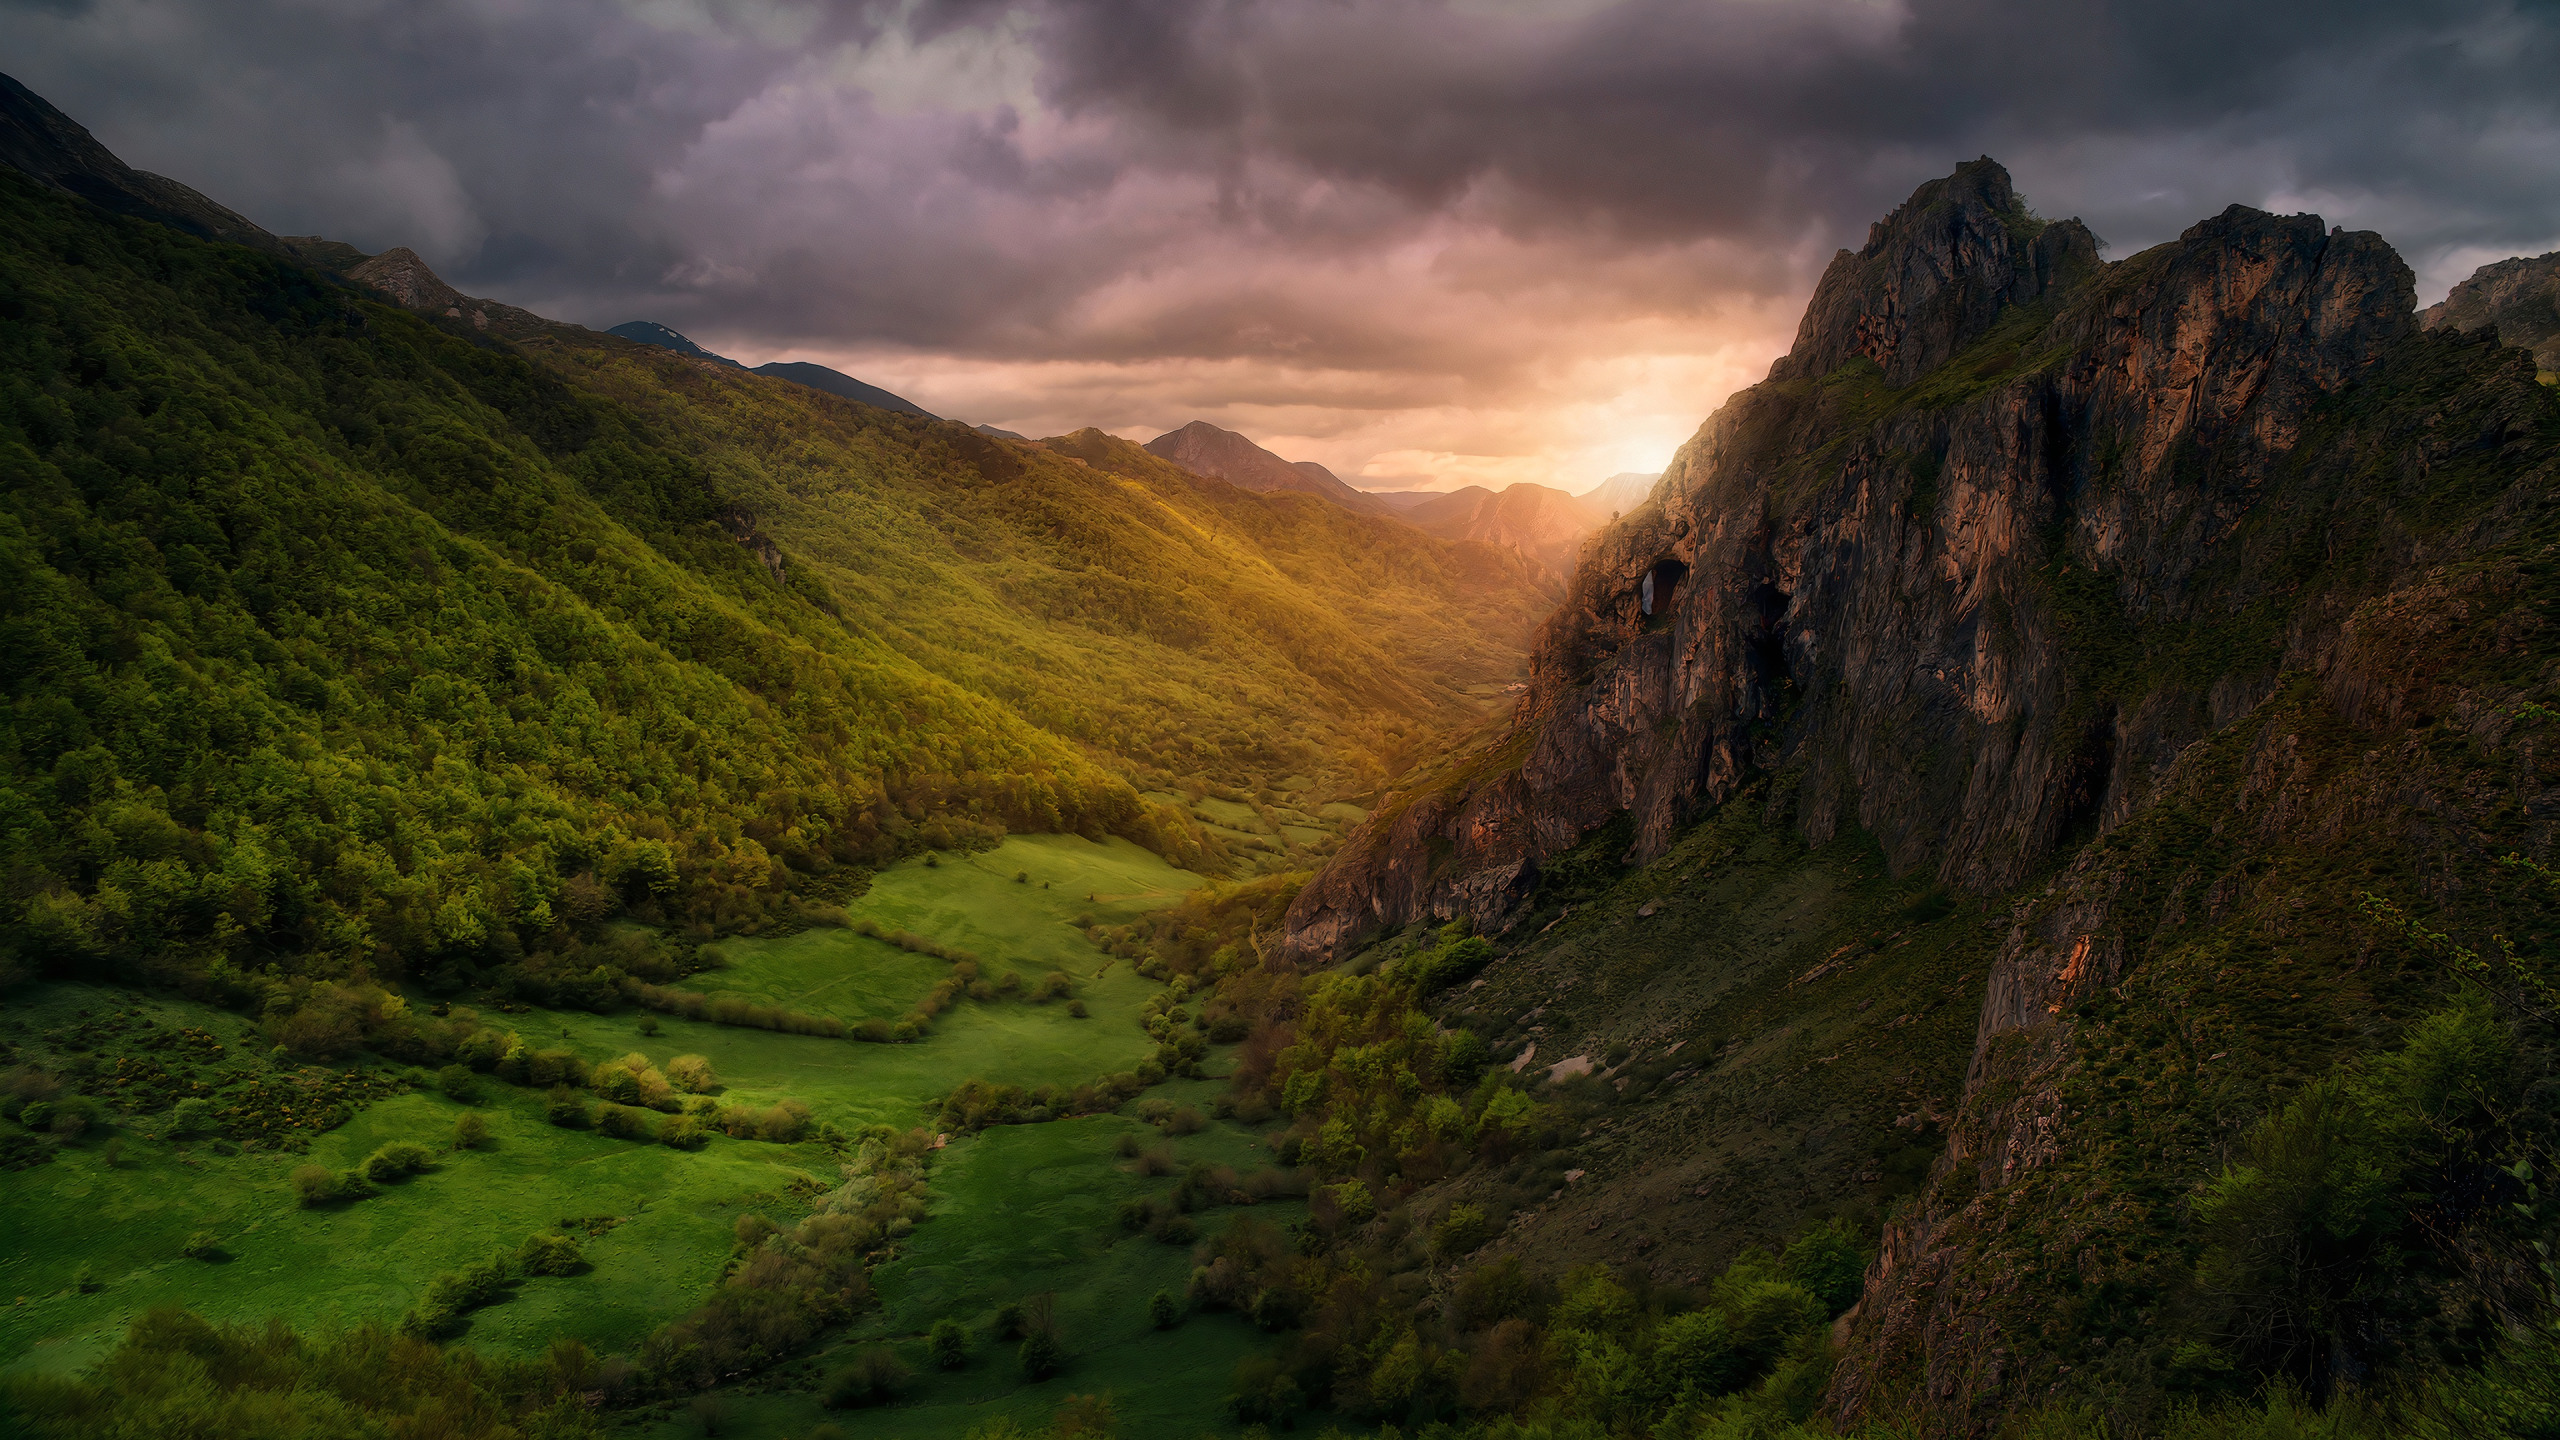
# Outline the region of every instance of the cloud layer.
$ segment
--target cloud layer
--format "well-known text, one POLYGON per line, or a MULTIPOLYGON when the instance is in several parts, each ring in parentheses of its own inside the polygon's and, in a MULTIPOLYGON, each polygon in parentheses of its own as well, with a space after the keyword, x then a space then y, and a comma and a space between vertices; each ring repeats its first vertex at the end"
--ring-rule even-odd
POLYGON ((2560 24, 2549 9, 2509 4, 2043 0, 1388 0, 824 3, 789 0, 0 0, 0 48, 11 70, 135 164, 180 177, 276 230, 417 248, 462 287, 596 326, 653 318, 745 360, 820 359, 956 416, 1041 434, 1093 423, 1141 437, 1204 417, 1373 486, 1544 481, 1578 489, 1620 470, 1655 468, 1713 406, 1782 351, 1820 265, 1921 181, 1988 152, 2044 214, 2083 216, 2123 256, 2237 200, 2384 232, 2418 268, 2427 299, 2486 259, 2560 246, 2560 24))

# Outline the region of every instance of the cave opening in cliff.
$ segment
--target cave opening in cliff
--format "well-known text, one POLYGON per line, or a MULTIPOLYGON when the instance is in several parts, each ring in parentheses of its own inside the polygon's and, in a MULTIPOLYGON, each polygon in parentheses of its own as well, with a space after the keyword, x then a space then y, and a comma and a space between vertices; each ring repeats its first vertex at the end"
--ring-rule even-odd
POLYGON ((1640 587, 1641 612, 1648 630, 1668 621, 1678 586, 1688 573, 1688 566, 1675 559, 1666 558, 1659 561, 1645 574, 1640 587))

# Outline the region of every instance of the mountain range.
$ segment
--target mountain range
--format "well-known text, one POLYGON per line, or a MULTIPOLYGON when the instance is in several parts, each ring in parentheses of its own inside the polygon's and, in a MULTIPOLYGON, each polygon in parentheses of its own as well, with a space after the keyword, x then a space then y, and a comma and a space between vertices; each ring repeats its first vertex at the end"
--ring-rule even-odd
POLYGON ((701 359, 746 370, 750 373, 775 377, 878 408, 939 419, 913 402, 828 367, 809 362, 772 362, 751 368, 705 349, 675 330, 653 322, 635 321, 612 326, 606 333, 701 359))

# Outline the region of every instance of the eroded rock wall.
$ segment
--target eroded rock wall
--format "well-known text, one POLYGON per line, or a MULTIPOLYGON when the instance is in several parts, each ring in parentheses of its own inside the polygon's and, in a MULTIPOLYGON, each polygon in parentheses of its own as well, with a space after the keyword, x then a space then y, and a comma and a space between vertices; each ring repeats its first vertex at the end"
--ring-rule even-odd
POLYGON ((1798 822, 1816 843, 1851 819, 1879 837, 1897 870, 1933 869, 1952 885, 1996 891, 2045 864, 2069 835, 2102 829, 2138 809, 2178 750, 2266 693, 2298 634, 2231 649, 2220 669, 2167 676, 2112 674, 2107 649, 2129 627, 2206 624, 2248 596, 2233 542, 2317 403, 2414 330, 2411 272, 2380 239, 2235 206, 2171 243, 2106 266, 2082 226, 2028 217, 1999 168, 1985 160, 1931 184, 1828 270, 1791 354, 1719 411, 1679 453, 1654 499, 1589 542, 1570 596, 1544 630, 1512 740, 1470 773, 1381 813, 1303 893, 1289 916, 1291 953, 1314 961, 1385 925, 1463 914, 1498 932, 1544 862, 1620 811, 1633 812, 1636 858, 1658 854, 1678 828, 1760 770, 1791 774, 1798 822), (1642 611, 1648 575, 1661 603, 1642 611))

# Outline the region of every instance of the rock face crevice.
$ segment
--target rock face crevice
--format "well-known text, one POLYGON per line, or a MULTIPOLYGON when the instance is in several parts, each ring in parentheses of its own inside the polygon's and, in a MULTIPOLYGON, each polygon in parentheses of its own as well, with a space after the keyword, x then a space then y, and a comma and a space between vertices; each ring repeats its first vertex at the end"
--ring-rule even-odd
POLYGON ((1795 776, 1783 802, 1816 844, 1853 822, 1879 838, 1894 868, 1984 893, 2017 883, 2076 836, 2103 831, 2138 810, 2180 750, 2266 693, 2280 668, 2325 640, 2259 627, 2174 670, 2135 661, 2124 638, 2135 629, 2227 629, 2254 602, 2246 522, 2315 408, 2415 330, 2412 273, 2378 237, 2234 206, 2169 243, 2110 265, 2077 221, 2037 221, 1987 159, 1927 185, 1827 271, 1791 349, 1764 383, 1737 394, 1681 449, 1652 500, 1588 542, 1567 600, 1545 627, 1512 737, 1470 769, 1382 811, 1303 892, 1290 913, 1289 952, 1316 961, 1385 925, 1464 915, 1498 932, 1544 863, 1623 811, 1634 819, 1633 859, 1658 856, 1678 829, 1764 771, 1795 776), (1678 566, 1667 600, 1644 614, 1644 584, 1678 566))

